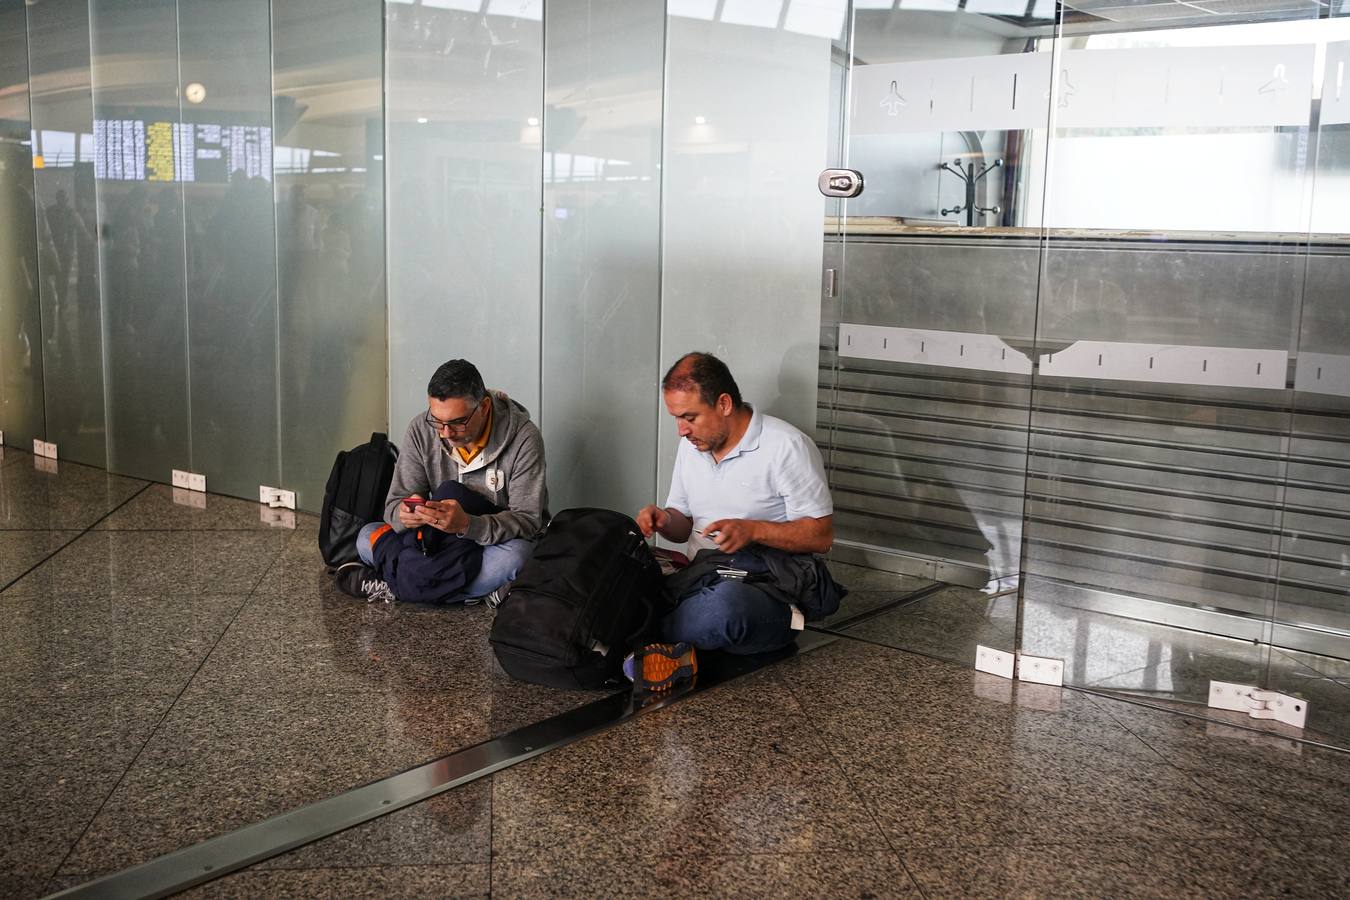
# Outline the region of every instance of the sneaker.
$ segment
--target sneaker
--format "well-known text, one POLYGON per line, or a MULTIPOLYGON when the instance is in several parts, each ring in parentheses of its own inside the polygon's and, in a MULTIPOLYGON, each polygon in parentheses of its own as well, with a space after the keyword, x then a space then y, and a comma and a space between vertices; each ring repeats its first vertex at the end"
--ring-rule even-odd
POLYGON ((652 691, 663 691, 693 677, 697 671, 696 649, 688 643, 681 642, 674 644, 650 644, 627 656, 623 663, 623 673, 637 688, 652 691))
POLYGON ((341 565, 335 573, 335 579, 339 589, 351 596, 364 599, 368 602, 382 601, 388 603, 397 599, 386 582, 380 579, 374 569, 360 562, 354 562, 341 565))
POLYGON ((485 603, 488 608, 495 611, 505 597, 510 588, 510 582, 507 583, 485 595, 465 598, 463 602, 464 606, 472 606, 485 603))
POLYGON ((506 598, 512 586, 512 582, 508 581, 485 597, 486 605, 491 609, 495 611, 506 598))

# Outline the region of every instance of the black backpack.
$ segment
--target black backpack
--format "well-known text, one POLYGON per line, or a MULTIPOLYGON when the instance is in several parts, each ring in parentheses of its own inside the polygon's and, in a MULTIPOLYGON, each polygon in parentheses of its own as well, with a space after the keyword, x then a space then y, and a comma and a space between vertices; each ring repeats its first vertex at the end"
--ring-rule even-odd
POLYGON ((664 611, 659 567, 632 517, 608 510, 581 508, 562 511, 551 520, 497 612, 489 637, 498 661, 509 675, 525 681, 562 688, 597 688, 620 679, 623 656, 651 636, 658 616, 664 611))
POLYGON ((357 560, 356 539, 361 528, 370 522, 381 520, 397 457, 397 449, 388 439, 386 433, 372 433, 370 442, 337 454, 326 486, 319 531, 319 545, 324 560, 330 567, 357 560))

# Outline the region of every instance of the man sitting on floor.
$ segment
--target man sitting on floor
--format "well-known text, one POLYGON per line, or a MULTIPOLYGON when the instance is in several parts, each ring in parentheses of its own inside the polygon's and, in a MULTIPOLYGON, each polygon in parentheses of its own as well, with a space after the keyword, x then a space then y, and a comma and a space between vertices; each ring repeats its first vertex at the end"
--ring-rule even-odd
MULTIPOLYGON (((690 551, 711 548, 730 554, 758 545, 795 555, 827 552, 833 543, 832 504, 820 453, 810 438, 783 420, 763 414, 744 402, 727 365, 709 353, 689 353, 674 364, 662 380, 664 401, 681 438, 666 506, 648 505, 635 518, 645 536, 657 533, 673 542, 691 541, 690 551)), ((746 581, 720 577, 679 598, 678 606, 662 620, 663 640, 743 654, 779 649, 792 641, 805 622, 799 603, 789 604, 746 581)), ((817 562, 808 556, 803 562, 812 567, 817 562)), ((678 664, 680 653, 670 650, 678 664)))
POLYGON ((415 416, 406 429, 385 506, 385 521, 366 525, 356 539, 361 562, 340 567, 337 582, 348 593, 368 599, 390 599, 390 587, 374 572, 374 545, 389 531, 429 528, 482 545, 481 567, 452 599, 474 604, 484 598, 494 608, 500 600, 501 589, 516 576, 548 518, 543 440, 525 407, 498 391, 488 391, 476 366, 458 358, 440 365, 428 384, 428 410, 415 416), (461 496, 465 488, 484 499, 494 511, 472 515, 458 499, 426 500, 428 496, 461 496), (406 504, 406 497, 426 502, 406 504))

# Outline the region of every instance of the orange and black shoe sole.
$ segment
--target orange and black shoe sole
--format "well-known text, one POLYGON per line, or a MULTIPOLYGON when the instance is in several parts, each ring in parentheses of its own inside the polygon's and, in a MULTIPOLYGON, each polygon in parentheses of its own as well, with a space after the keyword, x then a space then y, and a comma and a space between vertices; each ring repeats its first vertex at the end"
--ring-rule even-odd
POLYGON ((635 680, 636 686, 649 691, 660 691, 668 689, 678 683, 693 677, 697 672, 697 658, 695 648, 688 643, 648 645, 639 651, 637 660, 640 664, 640 678, 635 680))

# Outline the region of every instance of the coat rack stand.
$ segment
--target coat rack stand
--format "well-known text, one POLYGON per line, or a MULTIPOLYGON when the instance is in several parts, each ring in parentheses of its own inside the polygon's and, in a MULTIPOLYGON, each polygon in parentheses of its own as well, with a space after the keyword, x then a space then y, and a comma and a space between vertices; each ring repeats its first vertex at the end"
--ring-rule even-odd
POLYGON ((945 208, 940 211, 942 216, 966 212, 966 226, 973 226, 975 213, 983 214, 988 213, 999 214, 1002 208, 998 206, 983 208, 975 205, 976 183, 994 170, 1003 166, 1003 159, 997 159, 990 165, 976 172, 976 164, 970 161, 965 168, 959 159, 953 165, 943 162, 937 168, 953 173, 965 183, 965 204, 951 208, 945 208))

